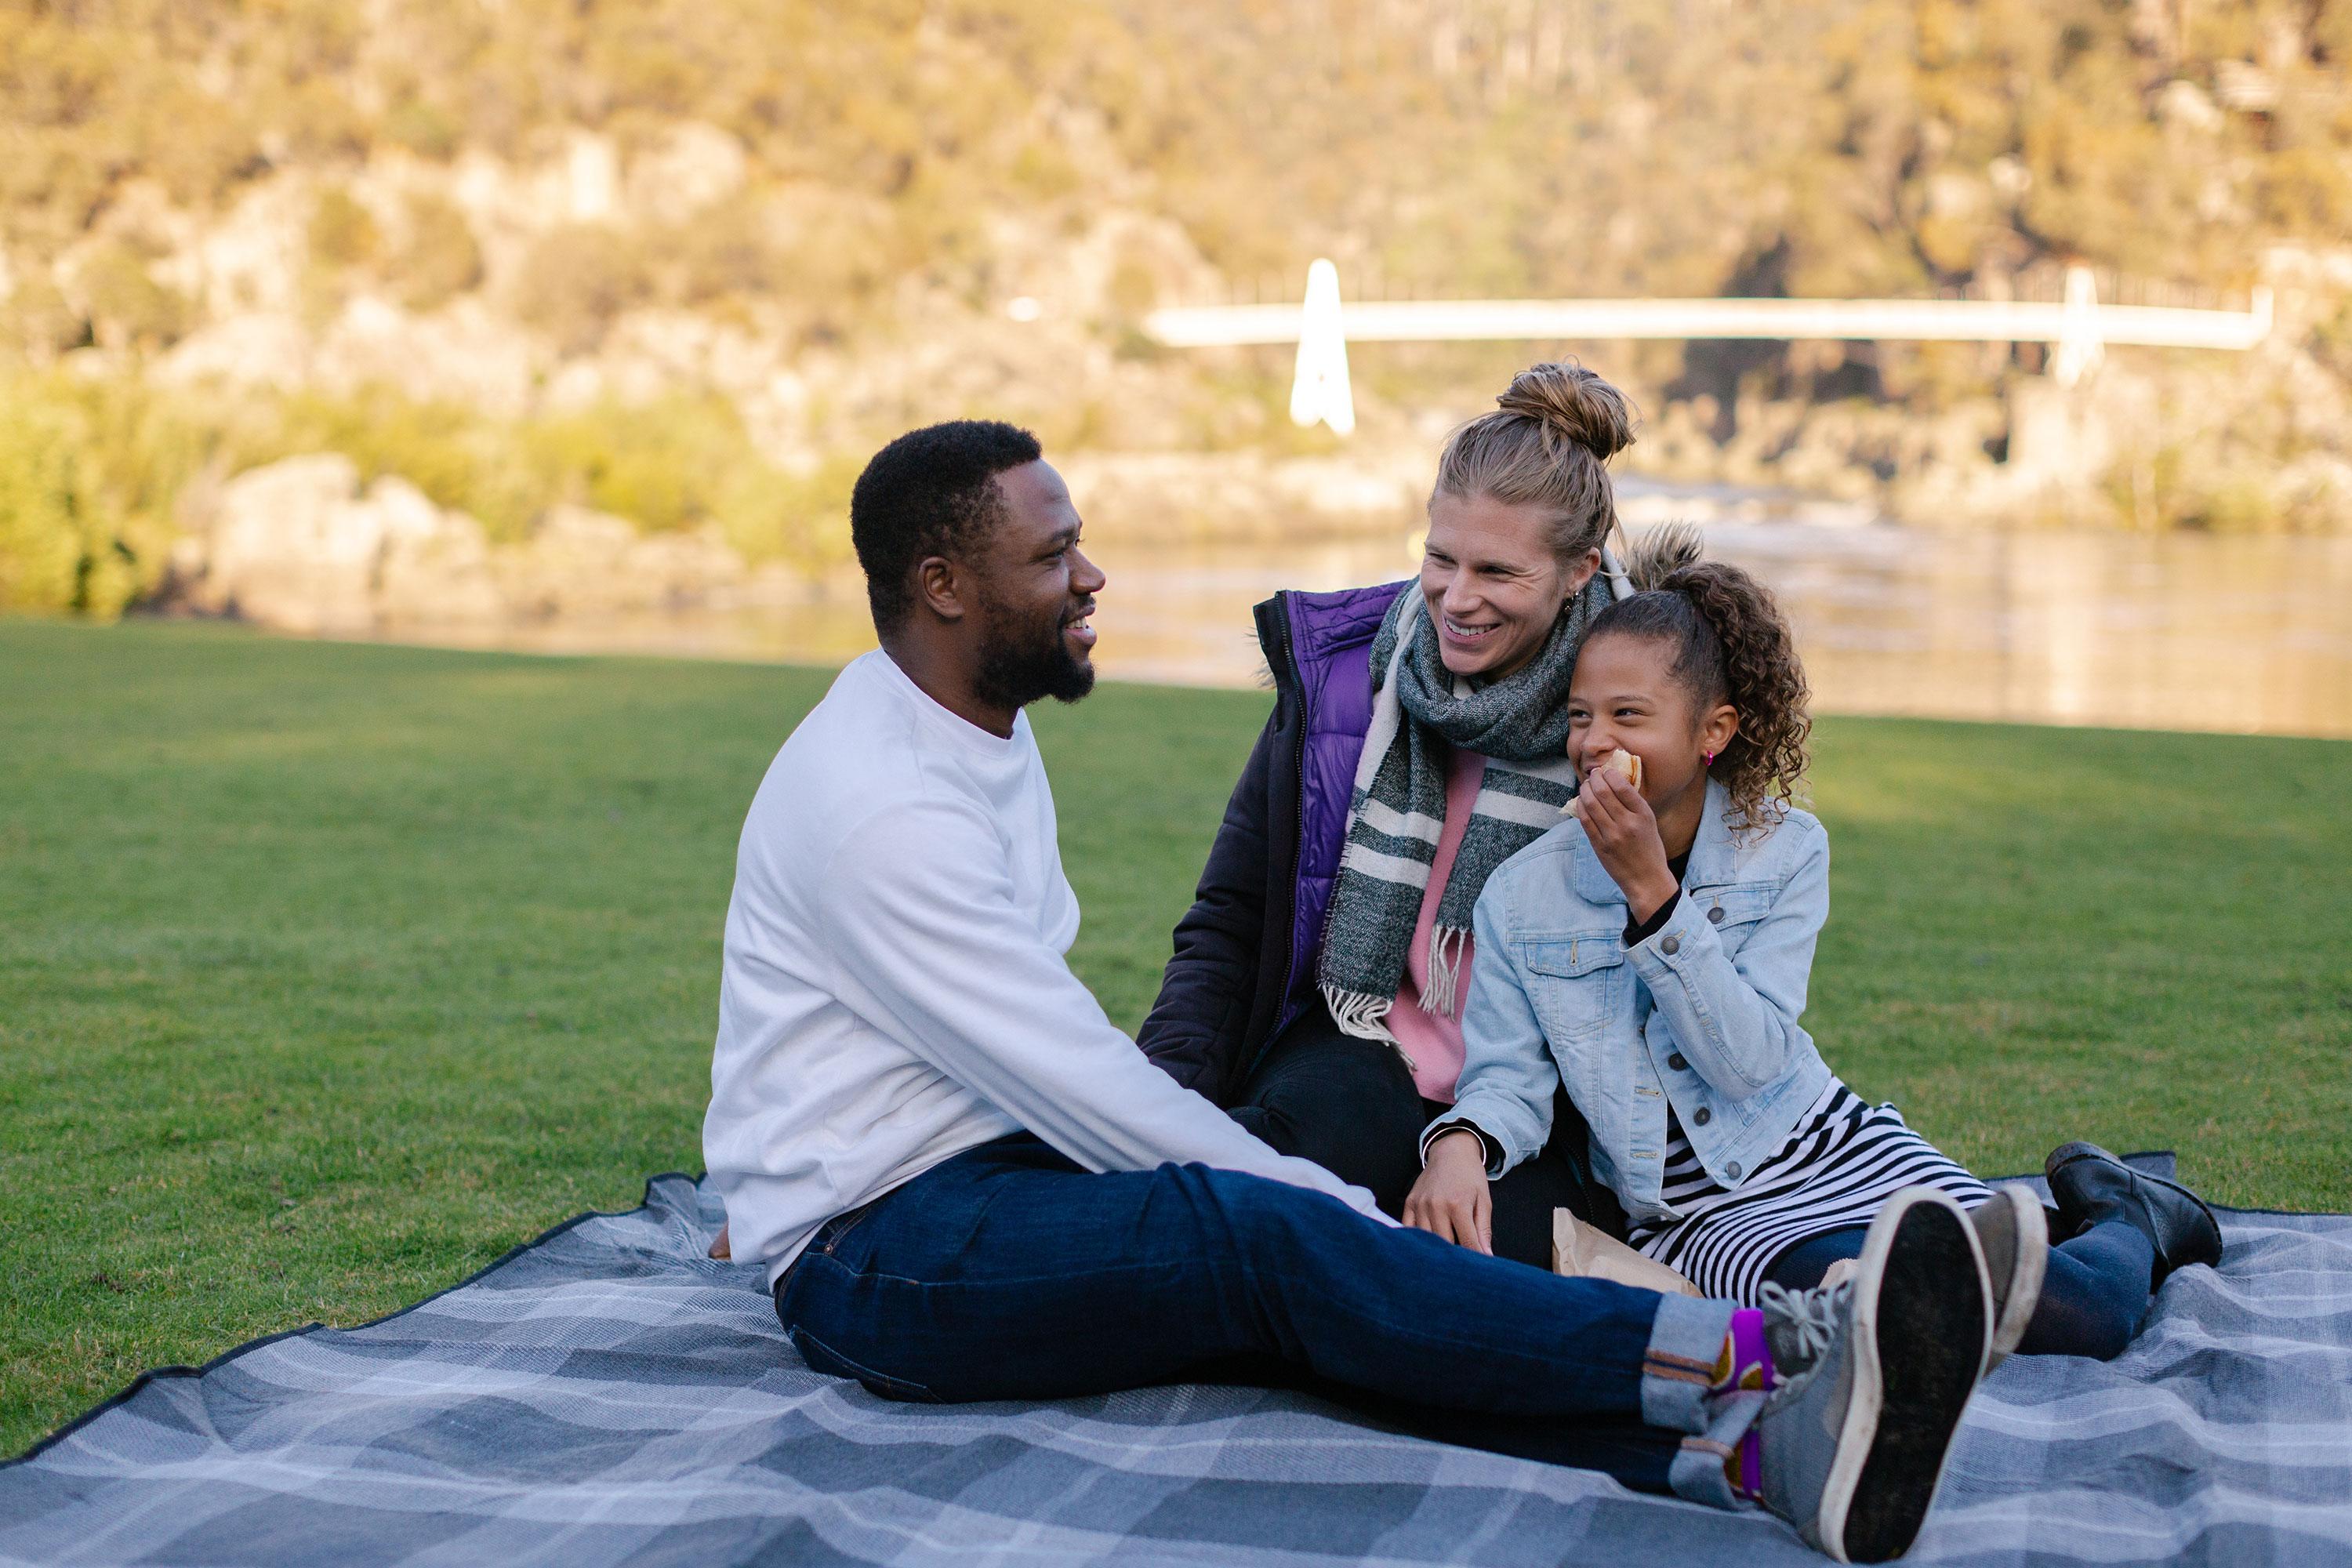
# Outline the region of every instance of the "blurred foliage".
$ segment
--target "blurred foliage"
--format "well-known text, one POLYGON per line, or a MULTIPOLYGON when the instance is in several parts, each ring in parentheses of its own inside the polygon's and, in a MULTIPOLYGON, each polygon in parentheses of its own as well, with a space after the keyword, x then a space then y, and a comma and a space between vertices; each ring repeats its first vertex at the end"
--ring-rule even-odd
MULTIPOLYGON (((216 203, 269 167, 394 146, 438 161, 469 147, 518 156, 545 132, 582 124, 626 136, 688 117, 740 137, 766 189, 822 188, 882 220, 854 249, 888 274, 914 266, 947 280, 988 272, 992 214, 1101 203, 1113 161, 1149 183, 1129 195, 1175 216, 1228 274, 1243 278, 1316 254, 1480 292, 1705 292, 1776 241, 1789 244, 1786 286, 1801 293, 1951 288, 2051 258, 2078 258, 2149 275, 2234 284, 2268 237, 2340 237, 2352 223, 2352 0, 2221 0, 2194 6, 2096 0, 1678 0, 1668 5, 1618 0, 1206 0, 1173 8, 1139 0, 513 0, 496 7, 432 0, 125 0, 75 5, 0 0, 0 210, 13 237, 47 253, 72 242, 125 178, 151 174, 185 204, 216 203)), ((581 233, 541 259, 567 327, 591 332, 631 273, 614 247, 581 233)), ((698 285, 790 292, 800 279, 740 269, 748 226, 719 240, 698 285)))
POLYGON ((209 445, 202 430, 133 381, 85 381, 58 374, 0 373, 0 610, 68 612, 109 619, 162 580, 173 535, 170 514, 173 500, 201 467, 209 445))
POLYGON ((786 475, 759 455, 732 405, 715 395, 673 395, 645 405, 605 401, 583 409, 510 419, 491 418, 462 405, 415 401, 382 388, 345 397, 305 394, 286 398, 259 416, 246 416, 224 433, 222 467, 230 473, 297 454, 335 450, 353 458, 365 483, 388 473, 406 478, 438 505, 472 514, 497 542, 522 541, 554 505, 569 503, 620 515, 652 533, 716 524, 730 543, 753 562, 782 559, 810 568, 833 564, 843 553, 838 533, 855 469, 834 462, 807 476, 786 475))
POLYGON ((119 239, 107 239, 83 255, 76 280, 88 313, 89 333, 97 342, 109 346, 151 349, 170 345, 186 331, 193 321, 194 310, 190 300, 155 279, 148 259, 137 247, 119 239))
MULTIPOLYGON (((671 306, 848 357, 904 355, 908 298, 957 300, 983 312, 1060 267, 1092 279, 1081 323, 1116 367, 1157 369, 1139 321, 1192 266, 1149 250, 1081 256, 1107 217, 1181 233, 1233 292, 1293 298, 1306 258, 1337 258, 1351 298, 1406 286, 1454 294, 1997 294, 2044 287, 2071 260, 2212 291, 2242 289, 2279 240, 2338 245, 2352 229, 2352 0, 0 0, 0 340, 39 363, 87 344, 121 358, 158 353, 205 323, 190 254, 206 222, 283 172, 305 193, 310 325, 363 289, 427 311, 470 295, 536 326, 566 355, 596 353, 628 310, 671 306), (557 226, 457 200, 486 154, 514 173, 557 169, 575 132, 600 132, 623 157, 614 213, 557 226), (716 199, 642 189, 643 157, 689 120, 733 137, 749 168, 716 199)), ((800 521, 831 505, 840 477, 789 478, 761 458, 735 414, 707 395, 519 419, 363 392, 176 413, 217 466, 324 446, 408 478, 514 539, 558 499, 610 508, 653 530, 718 522, 756 554, 821 555, 835 547, 800 521)), ((1871 399, 1931 416, 1984 395, 1984 360, 1954 345, 1884 345, 1872 361, 1803 371, 1771 345, 1629 348, 1624 363, 1717 426, 1756 400, 1871 399)), ((11 495, 45 496, 37 532, 75 563, 66 597, 98 605, 144 570, 110 566, 119 471, 143 459, 90 455, 89 394, 16 390, 48 411, 25 425, 11 495)), ((2284 416, 2270 447, 2125 455, 2108 486, 2118 517, 2232 529, 2293 521, 2245 477, 2310 438, 2284 416)), ((1323 450, 1282 414, 1278 365, 1248 357, 1165 374, 1155 430, 1202 446, 1323 450)), ((1052 387, 1035 423, 1060 446, 1123 439, 1122 398, 1092 373, 1052 387)), ((2331 322, 2314 340, 2319 363, 2352 381, 2352 330, 2331 322)), ((1470 363, 1437 347, 1393 364, 1470 363)))
POLYGON ((429 194, 412 195, 407 203, 406 234, 389 269, 400 285, 404 303, 415 310, 430 310, 477 287, 485 273, 483 254, 463 212, 446 198, 429 194))
POLYGON ((363 484, 389 473, 413 482, 438 505, 472 513, 494 539, 520 540, 547 505, 561 498, 556 484, 533 465, 509 428, 458 404, 417 402, 373 388, 349 396, 301 392, 240 416, 226 433, 222 466, 229 474, 289 457, 323 451, 341 452, 358 465, 363 484))
POLYGON ((11 296, 0 302, 0 342, 15 340, 35 355, 45 359, 84 343, 91 326, 58 287, 47 279, 37 278, 20 282, 11 296))
POLYGON ((731 405, 718 396, 673 396, 643 405, 605 402, 576 412, 523 421, 510 426, 510 437, 543 483, 549 500, 566 500, 632 519, 642 528, 658 532, 715 522, 730 543, 753 561, 784 558, 804 566, 830 565, 842 559, 849 489, 858 466, 852 458, 829 462, 806 476, 787 476, 758 456, 731 405))
POLYGON ((676 396, 640 405, 604 403, 575 411, 501 421, 454 404, 415 402, 379 388, 340 398, 310 393, 229 402, 158 390, 134 378, 18 371, 0 374, 0 609, 68 612, 110 618, 162 583, 174 532, 174 503, 191 488, 287 457, 329 450, 351 457, 367 483, 386 473, 407 478, 438 505, 471 513, 496 542, 522 542, 554 506, 570 503, 617 514, 653 532, 713 526, 745 558, 822 571, 847 560, 846 505, 858 464, 846 458, 822 462, 807 473, 782 472, 758 453, 732 405, 719 396, 676 396))
POLYGON ((341 187, 330 187, 321 193, 314 207, 307 234, 310 250, 319 260, 334 267, 359 267, 374 262, 382 253, 383 243, 382 232, 368 210, 341 187))
POLYGON ((650 295, 651 281, 644 252, 633 237, 610 225, 578 223, 539 239, 526 258, 517 291, 517 308, 522 319, 548 332, 566 354, 593 351, 619 313, 650 295))

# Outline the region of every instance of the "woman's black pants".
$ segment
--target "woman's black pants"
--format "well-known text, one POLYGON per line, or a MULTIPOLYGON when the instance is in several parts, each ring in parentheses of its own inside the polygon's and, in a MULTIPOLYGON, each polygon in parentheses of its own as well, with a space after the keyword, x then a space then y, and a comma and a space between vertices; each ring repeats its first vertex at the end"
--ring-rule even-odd
MULTIPOLYGON (((1372 1193, 1383 1210, 1397 1216, 1422 1169, 1418 1144, 1423 1130, 1447 1107, 1422 1099, 1399 1052, 1387 1044, 1344 1036, 1320 1008, 1294 1022, 1263 1055, 1227 1110, 1236 1121, 1281 1153, 1306 1158, 1372 1193)), ((1549 1269, 1554 1208, 1565 1207, 1622 1240, 1625 1219, 1612 1194, 1590 1176, 1584 1121, 1564 1093, 1555 1097, 1554 1133, 1546 1148, 1492 1185, 1495 1255, 1549 1269)))

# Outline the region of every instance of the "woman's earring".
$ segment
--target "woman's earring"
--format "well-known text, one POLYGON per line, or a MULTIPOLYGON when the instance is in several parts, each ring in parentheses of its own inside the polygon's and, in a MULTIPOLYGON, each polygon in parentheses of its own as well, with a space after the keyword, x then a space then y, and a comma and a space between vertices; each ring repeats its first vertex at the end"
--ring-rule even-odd
POLYGON ((1717 754, 1712 751, 1706 751, 1704 754, 1704 765, 1710 767, 1717 754))

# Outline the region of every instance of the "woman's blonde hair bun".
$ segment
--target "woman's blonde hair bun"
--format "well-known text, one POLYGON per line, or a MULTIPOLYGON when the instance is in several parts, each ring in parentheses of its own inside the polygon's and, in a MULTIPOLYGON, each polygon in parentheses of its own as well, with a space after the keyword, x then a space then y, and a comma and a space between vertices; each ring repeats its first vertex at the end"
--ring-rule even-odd
POLYGON ((1547 430, 1584 447, 1604 461, 1634 442, 1634 416, 1626 400, 1615 386, 1573 360, 1538 363, 1520 372, 1496 401, 1501 411, 1539 422, 1547 430))
POLYGON ((1573 360, 1537 364, 1517 374, 1493 411, 1470 420, 1453 433, 1440 457, 1434 493, 1465 498, 1485 495, 1507 503, 1533 505, 1544 511, 1550 545, 1563 563, 1597 552, 1615 520, 1612 488, 1605 462, 1633 440, 1634 416, 1622 392, 1573 360))

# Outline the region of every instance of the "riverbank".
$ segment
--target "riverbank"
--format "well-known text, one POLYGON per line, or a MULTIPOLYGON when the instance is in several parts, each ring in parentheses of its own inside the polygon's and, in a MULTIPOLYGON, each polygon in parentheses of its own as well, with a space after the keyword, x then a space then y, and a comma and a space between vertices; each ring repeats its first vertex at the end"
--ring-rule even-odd
MULTIPOLYGON (((1633 480, 1621 486, 1628 523, 1696 520, 1713 552, 1754 570, 1777 592, 1794 622, 1822 711, 2352 739, 2352 538, 2074 531, 1921 531, 1868 520, 1816 498, 1633 480)), ((714 542, 634 534, 615 521, 568 513, 530 546, 490 549, 435 529, 430 503, 380 481, 373 501, 343 499, 351 470, 331 457, 279 465, 233 515, 253 528, 222 531, 230 564, 184 605, 234 613, 280 629, 421 645, 566 654, 627 653, 835 664, 874 645, 861 582, 851 572, 812 582, 772 568, 748 574, 714 542), (372 548, 330 549, 339 528, 372 548)), ((1073 466, 1090 552, 1113 580, 1100 612, 1103 669, 1115 679, 1209 687, 1254 688, 1262 675, 1250 607, 1280 589, 1325 590, 1398 579, 1418 570, 1421 528, 1412 509, 1286 537, 1248 538, 1168 526, 1128 510, 1118 486, 1073 466)))
MULTIPOLYGON (((271 639, 224 624, 135 621, 113 627, 0 619, 0 1100, 12 1132, 0 1162, 15 1204, 0 1247, 12 1310, 0 1319, 0 1453, 12 1453, 152 1363, 198 1362, 250 1336, 315 1320, 351 1323, 418 1299, 579 1208, 628 1206, 647 1172, 698 1168, 720 927, 741 811, 774 748, 830 679, 819 669, 624 658, 554 659, 271 639)), ((2180 1149, 2187 1177, 2229 1203, 2352 1208, 2352 963, 2340 938, 2352 825, 2335 798, 2350 753, 2338 742, 1832 719, 1822 726, 1815 796, 1836 841, 1835 900, 1808 1020, 1841 1069, 1963 1158, 1988 1169, 2027 1169, 2066 1137, 2180 1149)), ((1066 862, 1087 916, 1072 963, 1123 1027, 1140 1018, 1229 788, 1265 708, 1265 695, 1107 685, 1089 702, 1034 715, 1061 807, 1066 862)))

